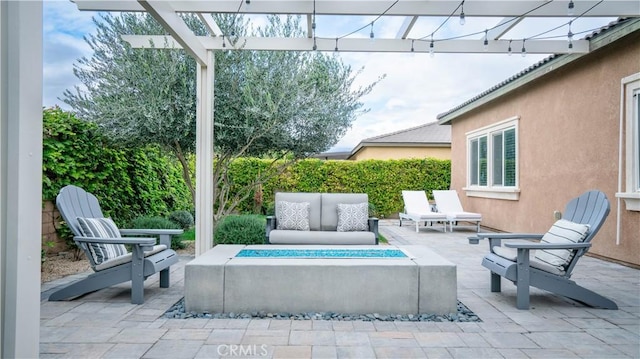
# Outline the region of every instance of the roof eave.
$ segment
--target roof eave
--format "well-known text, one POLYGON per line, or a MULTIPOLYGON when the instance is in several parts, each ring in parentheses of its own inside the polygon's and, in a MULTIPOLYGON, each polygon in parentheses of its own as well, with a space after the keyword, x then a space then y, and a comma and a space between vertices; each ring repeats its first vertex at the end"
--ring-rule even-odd
POLYGON ((534 69, 511 81, 506 80, 504 86, 497 85, 495 90, 490 90, 486 95, 481 95, 475 100, 470 101, 466 104, 437 116, 438 124, 443 125, 451 125, 453 121, 459 117, 476 109, 504 95, 544 76, 550 72, 555 71, 615 41, 623 37, 640 29, 640 18, 636 20, 611 29, 604 36, 597 36, 590 40, 590 52, 583 54, 570 54, 558 55, 549 59, 542 60, 540 65, 534 69))

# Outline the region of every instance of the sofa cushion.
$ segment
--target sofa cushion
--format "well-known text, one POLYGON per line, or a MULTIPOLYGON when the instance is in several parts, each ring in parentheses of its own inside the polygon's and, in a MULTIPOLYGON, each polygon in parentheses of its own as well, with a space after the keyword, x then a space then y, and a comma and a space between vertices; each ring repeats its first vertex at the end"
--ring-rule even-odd
POLYGON ((364 202, 365 203, 353 204, 347 204, 341 203, 337 205, 338 217, 337 232, 364 231, 368 230, 368 203, 364 202))
POLYGON ((277 201, 276 204, 276 209, 279 214, 277 220, 277 229, 286 230, 293 230, 308 231, 310 230, 309 223, 309 212, 310 202, 299 202, 277 201))
POLYGON ((313 231, 305 232, 285 230, 271 230, 269 238, 269 243, 274 244, 303 245, 376 245, 375 233, 369 231, 347 232, 323 231, 313 231))
MULTIPOLYGON (((556 221, 547 233, 541 239, 540 243, 563 244, 569 244, 582 242, 585 238, 589 229, 589 226, 561 219, 556 221)), ((572 257, 575 250, 560 249, 546 250, 536 251, 535 259, 563 269, 568 264, 572 257)))
POLYGON ((365 193, 322 193, 322 207, 321 230, 326 231, 337 231, 338 221, 338 210, 337 208, 338 204, 351 204, 368 203, 368 195, 365 193))
MULTIPOLYGON (((309 202, 309 226, 311 231, 320 230, 321 224, 321 197, 320 193, 300 193, 280 192, 276 192, 275 197, 275 202, 281 201, 294 202, 309 202)), ((280 214, 276 205, 275 215, 279 222, 280 214)))

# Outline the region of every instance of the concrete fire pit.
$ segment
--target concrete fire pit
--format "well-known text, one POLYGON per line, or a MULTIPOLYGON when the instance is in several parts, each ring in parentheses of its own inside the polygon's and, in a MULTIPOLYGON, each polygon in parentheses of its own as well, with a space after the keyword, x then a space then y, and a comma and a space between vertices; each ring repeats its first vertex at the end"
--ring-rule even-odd
POLYGON ((406 314, 426 313, 441 314, 456 312, 457 299, 456 266, 424 246, 340 246, 219 245, 188 263, 185 270, 185 305, 187 311, 237 313, 261 311, 272 312, 321 312, 354 313, 406 314), (391 253, 375 252, 392 250, 403 257, 392 257, 391 253), (250 251, 257 252, 257 256, 240 257, 250 251))

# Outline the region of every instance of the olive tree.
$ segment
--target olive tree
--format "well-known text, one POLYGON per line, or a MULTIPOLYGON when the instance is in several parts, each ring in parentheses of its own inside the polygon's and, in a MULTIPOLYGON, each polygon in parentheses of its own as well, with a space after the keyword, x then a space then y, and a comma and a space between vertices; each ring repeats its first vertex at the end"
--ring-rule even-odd
MULTIPOLYGON (((268 24, 247 34, 248 23, 241 15, 215 15, 214 19, 225 34, 226 50, 215 52, 214 146, 215 220, 233 211, 239 203, 252 195, 257 187, 277 171, 267 171, 246 188, 230 190, 233 183, 226 170, 233 159, 243 156, 267 157, 273 159, 274 166, 279 166, 306 156, 327 150, 341 138, 359 114, 364 111, 360 98, 371 91, 377 81, 366 86, 355 88, 354 83, 358 73, 336 56, 313 51, 243 51, 239 38, 246 35, 296 37, 304 36, 299 17, 268 16, 268 24)), ((93 56, 79 59, 74 66, 74 73, 84 86, 65 91, 63 99, 80 118, 97 123, 113 140, 126 146, 155 143, 174 153, 182 164, 184 180, 195 198, 192 169, 188 160, 195 150, 196 62, 180 49, 134 49, 121 39, 121 34, 164 35, 165 31, 150 15, 123 13, 117 16, 107 15, 94 19, 98 32, 85 39, 93 50, 93 56)), ((206 29, 196 16, 184 15, 183 19, 196 35, 207 35, 206 29)))

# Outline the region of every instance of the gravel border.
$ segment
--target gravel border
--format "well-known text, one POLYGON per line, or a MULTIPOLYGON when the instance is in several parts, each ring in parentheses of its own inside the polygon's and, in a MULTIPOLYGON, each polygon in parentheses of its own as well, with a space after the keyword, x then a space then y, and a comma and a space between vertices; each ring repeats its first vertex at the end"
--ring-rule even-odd
POLYGON ((186 312, 184 305, 184 298, 182 298, 177 302, 163 314, 163 318, 174 319, 265 319, 288 320, 321 320, 344 321, 400 321, 423 322, 483 322, 480 318, 460 301, 457 302, 457 313, 450 313, 445 315, 425 314, 395 314, 385 315, 376 313, 358 314, 352 314, 325 312, 287 313, 288 312, 271 313, 262 311, 258 312, 244 313, 230 313, 186 312))

